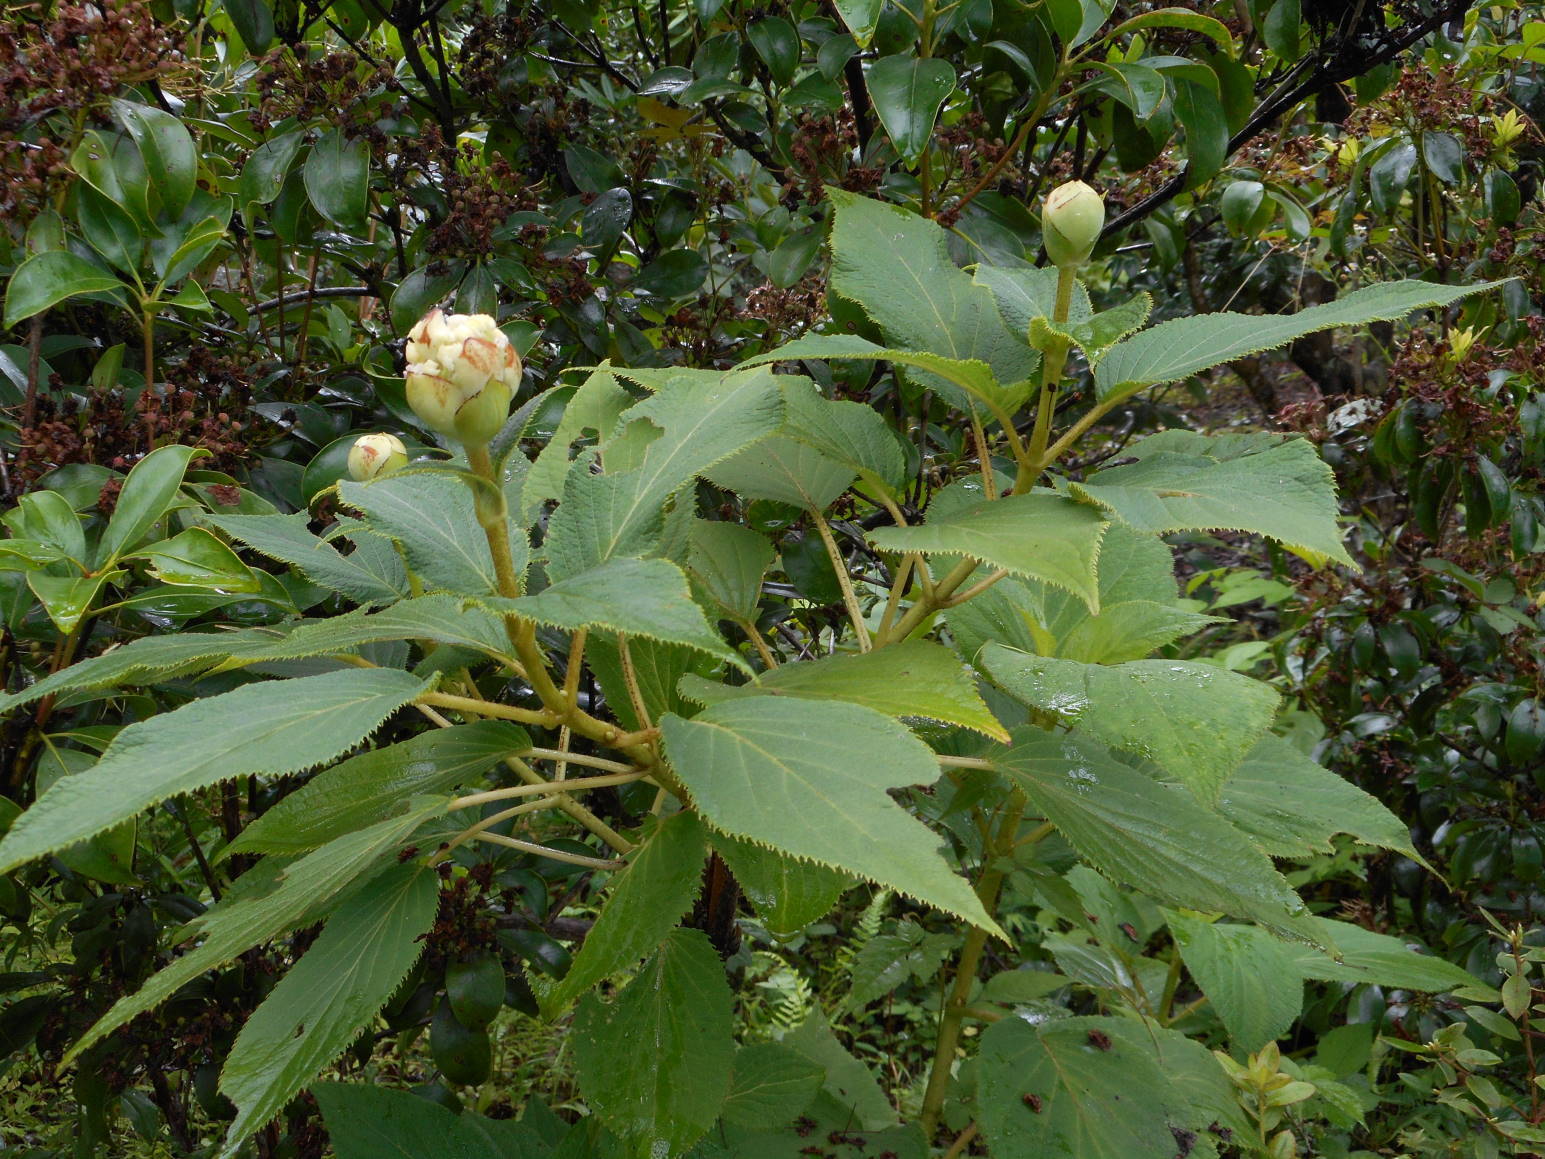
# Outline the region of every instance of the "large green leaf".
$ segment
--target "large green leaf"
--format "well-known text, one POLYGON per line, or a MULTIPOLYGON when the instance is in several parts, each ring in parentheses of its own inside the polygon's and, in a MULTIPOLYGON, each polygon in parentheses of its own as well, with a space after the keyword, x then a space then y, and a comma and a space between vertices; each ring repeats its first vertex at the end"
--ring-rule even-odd
POLYGON ((221 853, 222 859, 236 853, 302 853, 390 816, 414 796, 442 792, 473 781, 503 757, 521 753, 531 746, 527 732, 511 723, 496 721, 483 721, 425 732, 400 743, 362 753, 323 771, 257 818, 221 853))
POLYGON ((1267 857, 1227 821, 1201 807, 1184 788, 1163 784, 1119 761, 1095 740, 1052 734, 1027 725, 1014 731, 1014 746, 993 756, 994 764, 1025 792, 1033 810, 1055 825, 1080 854, 1107 876, 1171 903, 1208 912, 1235 914, 1302 938, 1308 934, 1305 907, 1267 857))
POLYGON ((1332 835, 1343 832, 1368 845, 1391 849, 1424 864, 1424 860, 1412 845, 1408 827, 1377 799, 1316 762, 1279 737, 1264 736, 1223 784, 1218 810, 1273 857, 1304 857, 1333 850, 1332 835))
POLYGON ((370 148, 363 139, 346 136, 341 128, 332 128, 316 141, 302 169, 305 188, 313 206, 328 220, 345 228, 363 229, 369 196, 370 148))
POLYGON ((1325 981, 1363 983, 1395 988, 1431 992, 1444 992, 1462 987, 1478 987, 1484 984, 1473 975, 1446 960, 1419 951, 1413 942, 1367 930, 1359 926, 1324 918, 1316 918, 1312 920, 1322 943, 1334 946, 1339 953, 1340 961, 1317 952, 1310 946, 1292 946, 1295 965, 1307 978, 1325 981))
POLYGON ((1279 347, 1303 336, 1330 328, 1399 320, 1417 309, 1440 308, 1472 294, 1488 291, 1505 283, 1499 281, 1459 287, 1407 280, 1365 287, 1335 301, 1287 315, 1253 315, 1222 313, 1187 317, 1160 324, 1113 347, 1095 371, 1096 388, 1101 401, 1115 401, 1151 385, 1177 381, 1202 370, 1279 347))
POLYGON ((69 691, 97 691, 128 685, 150 684, 173 674, 183 675, 211 667, 244 649, 267 646, 275 637, 261 630, 251 629, 229 632, 192 632, 142 637, 58 671, 17 692, 0 695, 0 713, 4 713, 43 697, 69 691))
POLYGON ((532 1127, 514 1120, 494 1120, 474 1113, 460 1114, 413 1093, 369 1084, 321 1083, 313 1088, 338 1159, 549 1159, 553 1150, 532 1127))
POLYGON ((344 900, 311 947, 248 1019, 225 1060, 219 1087, 238 1107, 220 1154, 228 1157, 352 1043, 384 1005, 423 952, 423 937, 434 923, 439 897, 438 876, 420 864, 393 865, 344 900))
POLYGON ((530 468, 523 486, 520 506, 522 522, 531 522, 544 502, 557 499, 562 495, 575 444, 584 438, 598 444, 613 432, 622 414, 637 401, 619 382, 607 362, 593 371, 569 398, 557 426, 544 444, 530 468))
POLYGON ((784 400, 776 378, 764 369, 678 379, 626 413, 627 426, 602 452, 608 474, 592 474, 590 456, 583 456, 570 467, 561 504, 549 523, 545 547, 554 579, 567 578, 614 557, 645 554, 658 534, 664 502, 698 474, 777 429, 783 420, 784 400), (637 463, 615 474, 624 449, 636 451, 637 463))
POLYGON ((1192 529, 1224 529, 1258 533, 1277 540, 1315 561, 1332 559, 1354 567, 1337 530, 1334 475, 1307 440, 1278 441, 1272 436, 1210 438, 1193 432, 1174 430, 1151 436, 1128 449, 1140 461, 1094 473, 1087 481, 1068 485, 1073 496, 1109 510, 1136 530, 1157 534, 1192 529))
POLYGON ((784 420, 777 432, 715 465, 707 475, 716 483, 750 498, 768 499, 820 510, 826 507, 858 477, 887 494, 895 494, 905 474, 905 454, 900 442, 881 416, 870 407, 858 403, 825 399, 807 378, 784 378, 779 381, 785 404, 784 420))
POLYGON ((592 995, 584 1000, 575 1019, 574 1047, 580 1088, 593 1112, 614 1131, 630 1141, 635 1156, 680 1154, 712 1127, 729 1092, 734 1055, 732 997, 721 960, 704 933, 678 928, 612 1002, 604 1005, 592 995))
MULTIPOLYGON (((1001 315, 1012 331, 1027 341, 1035 319, 1051 319, 1054 314, 1059 271, 1053 266, 1037 268, 1013 268, 981 264, 974 269, 974 280, 990 291, 1001 315)), ((1070 306, 1068 326, 1076 326, 1086 322, 1095 314, 1086 288, 1082 282, 1076 282, 1070 306)))
POLYGON ((1224 1023, 1235 1049, 1251 1053, 1287 1033, 1302 1009, 1303 975, 1293 964, 1294 949, 1260 928, 1170 913, 1166 919, 1186 966, 1224 1023))
POLYGON ((395 640, 427 640, 480 652, 503 661, 512 649, 500 618, 449 593, 404 599, 376 612, 360 609, 339 616, 302 621, 292 632, 263 646, 251 646, 233 654, 232 666, 322 655, 355 653, 367 644, 395 640))
POLYGON ((721 833, 711 833, 710 843, 729 867, 741 890, 766 928, 776 936, 789 936, 829 913, 845 890, 855 883, 851 877, 820 864, 795 858, 751 841, 721 833))
POLYGON ((162 214, 168 219, 175 220, 182 215, 196 189, 198 150, 190 133, 178 117, 158 107, 116 100, 112 104, 113 110, 139 148, 152 187, 160 198, 162 214))
POLYGON ((1030 707, 1055 714, 1078 731, 1114 748, 1142 755, 1181 780, 1204 804, 1216 802, 1223 782, 1268 729, 1278 706, 1278 694, 1267 684, 1215 666, 1188 661, 1154 659, 1102 665, 1031 655, 991 642, 981 651, 977 662, 999 686, 1030 707))
POLYGON ((923 58, 909 52, 875 59, 865 74, 866 85, 874 108, 899 154, 908 164, 915 164, 930 142, 938 112, 955 87, 956 71, 947 61, 935 57, 923 58))
POLYGON ((699 891, 706 846, 702 826, 693 813, 684 811, 665 820, 648 840, 630 855, 629 864, 610 882, 605 904, 565 976, 544 999, 544 1007, 557 1012, 605 978, 631 968, 658 948, 690 910, 699 891))
POLYGON ((777 1043, 765 1042, 741 1046, 734 1056, 731 1091, 721 1113, 726 1124, 757 1129, 776 1129, 790 1123, 809 1106, 825 1079, 825 1069, 790 1048, 777 1043))
POLYGON ((766 537, 738 523, 697 519, 692 524, 687 562, 689 574, 725 612, 740 620, 753 620, 760 599, 763 576, 775 557, 775 549, 766 537))
POLYGON ((123 285, 117 276, 67 250, 61 249, 34 254, 15 268, 7 283, 4 301, 4 327, 9 328, 73 296, 117 290, 123 285))
POLYGON ((1203 1046, 1179 1033, 1124 1018, 1079 1017, 1035 1023, 1008 1017, 987 1027, 978 1058, 978 1118, 993 1156, 1055 1156, 1059 1159, 1174 1159, 1183 1137, 1193 1144, 1215 1125, 1232 1133, 1243 1129, 1226 1077, 1203 1046))
POLYGON ((672 715, 661 720, 666 755, 708 823, 733 835, 872 880, 997 933, 998 928, 969 887, 937 853, 938 838, 886 794, 887 789, 936 781, 940 772, 933 753, 899 723, 860 705, 759 695, 718 705, 687 721, 672 715), (820 816, 820 825, 809 824, 810 816, 820 816))
MULTIPOLYGON (((933 222, 895 206, 835 189, 829 192, 837 211, 831 237, 833 261, 830 288, 835 295, 855 301, 879 325, 890 346, 930 352, 956 360, 985 362, 1005 389, 1030 379, 1040 360, 1024 339, 1004 323, 990 289, 973 281, 949 259, 945 232, 933 222)), ((969 409, 971 396, 946 379, 924 372, 916 375, 961 409, 969 409)))
POLYGON ((324 915, 331 902, 347 887, 380 862, 390 849, 428 819, 446 812, 450 799, 427 797, 415 800, 408 812, 339 838, 281 870, 269 890, 256 889, 249 895, 228 896, 222 904, 200 917, 198 932, 202 942, 151 977, 138 991, 119 1000, 64 1057, 66 1062, 134 1017, 158 1005, 200 974, 224 965, 254 945, 282 935, 324 915))
POLYGON ((622 632, 658 641, 685 645, 750 670, 739 654, 730 649, 709 624, 701 608, 692 600, 686 576, 679 567, 665 559, 612 559, 553 584, 537 594, 513 599, 488 598, 480 602, 495 610, 515 612, 534 621, 568 630, 597 629, 622 632))
POLYGON ((1021 576, 1031 577, 1065 589, 1079 596, 1093 611, 1099 608, 1096 564, 1106 520, 1094 509, 1052 494, 1036 492, 975 503, 915 526, 882 528, 871 533, 870 539, 881 550, 970 557, 1021 576))
POLYGON ((308 530, 309 514, 303 511, 288 515, 230 515, 206 517, 208 522, 262 554, 295 567, 309 580, 347 596, 361 605, 391 603, 409 593, 403 565, 394 552, 384 556, 356 551, 346 557, 331 543, 317 537, 308 530))
MULTIPOLYGON (((390 474, 367 483, 340 482, 338 495, 344 504, 364 512, 366 525, 400 545, 410 568, 428 588, 442 588, 458 594, 481 594, 497 591, 496 575, 487 539, 478 521, 470 488, 455 476, 429 471, 390 474)), ((527 550, 524 536, 513 535, 512 546, 517 574, 525 569, 527 550)))
POLYGON ((831 458, 815 447, 786 435, 775 435, 764 439, 718 464, 706 474, 711 482, 748 500, 766 500, 821 512, 829 506, 849 488, 857 473, 846 464, 831 458))
POLYGON ((167 585, 206 588, 226 593, 254 594, 262 591, 262 585, 254 573, 239 559, 234 551, 208 529, 193 526, 174 536, 145 546, 132 556, 145 561, 153 578, 167 585))
POLYGON ((709 705, 737 697, 768 695, 857 703, 894 717, 917 717, 955 724, 1003 741, 1009 736, 981 699, 970 672, 950 650, 929 641, 906 641, 865 653, 841 654, 806 662, 789 663, 761 675, 755 684, 732 686, 688 676, 682 680, 682 691, 691 699, 709 705))
POLYGON ((97 764, 85 772, 59 781, 17 820, 0 844, 0 873, 87 838, 171 796, 247 774, 275 775, 301 771, 336 757, 372 733, 386 717, 427 688, 430 683, 402 670, 351 669, 291 680, 256 683, 130 725, 118 733, 97 764))
MULTIPOLYGON (((944 613, 957 648, 966 658, 974 658, 986 642, 993 640, 1027 651, 1089 662, 1111 663, 1141 658, 1153 649, 1209 621, 1176 607, 1178 592, 1171 549, 1156 536, 1136 532, 1121 522, 1109 523, 1101 540, 1097 570, 1099 613, 1092 613, 1085 601, 1062 588, 1031 580, 1005 579, 969 601, 944 613), (1160 609, 1134 623, 1130 604, 1160 609)), ((980 568, 968 584, 987 574, 980 568)))
POLYGON ((122 554, 137 544, 165 514, 177 497, 189 463, 204 452, 197 448, 169 445, 153 450, 136 464, 125 480, 110 520, 98 544, 94 562, 98 569, 108 567, 122 554))

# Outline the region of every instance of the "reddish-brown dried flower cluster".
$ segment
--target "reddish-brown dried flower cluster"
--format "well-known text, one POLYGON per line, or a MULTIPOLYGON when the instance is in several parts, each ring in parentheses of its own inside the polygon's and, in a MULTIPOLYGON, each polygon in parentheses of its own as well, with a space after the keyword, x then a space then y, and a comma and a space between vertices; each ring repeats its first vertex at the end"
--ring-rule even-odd
MULTIPOLYGON (((12 485, 22 491, 47 471, 72 463, 95 464, 126 472, 150 449, 171 442, 208 449, 213 456, 203 461, 207 468, 232 474, 257 455, 251 432, 259 421, 251 410, 251 383, 237 363, 209 350, 195 348, 184 363, 171 370, 165 387, 145 392, 131 405, 117 389, 93 392, 82 402, 78 397, 39 395, 35 424, 20 430, 20 450, 12 468, 12 485)), ((117 493, 106 487, 101 500, 109 511, 117 493)))
POLYGON ((426 251, 439 257, 487 257, 494 248, 494 233, 514 212, 536 209, 537 199, 504 158, 494 157, 486 165, 480 163, 471 145, 463 147, 460 167, 446 169, 441 175, 440 188, 449 208, 442 221, 431 230, 426 243, 426 251))
POLYGON ((253 115, 253 126, 264 132, 277 122, 292 117, 303 123, 319 118, 341 128, 370 138, 376 136, 375 121, 386 112, 376 100, 382 93, 398 87, 388 66, 369 64, 350 51, 331 52, 311 58, 299 58, 289 48, 276 48, 265 57, 256 82, 261 104, 253 115))
POLYGON ((0 215, 10 215, 25 207, 42 208, 68 179, 67 134, 54 131, 49 122, 56 116, 82 123, 106 123, 107 103, 127 85, 168 77, 180 67, 182 58, 180 39, 157 19, 143 0, 112 0, 100 6, 64 5, 49 16, 40 4, 7 12, 6 34, 0 37, 0 215))
POLYGON ((885 173, 884 166, 866 166, 855 163, 853 159, 859 143, 852 112, 844 108, 834 116, 797 115, 789 146, 790 162, 780 198, 787 207, 794 208, 801 202, 812 205, 820 203, 825 197, 824 186, 835 185, 851 192, 870 193, 877 189, 885 173))

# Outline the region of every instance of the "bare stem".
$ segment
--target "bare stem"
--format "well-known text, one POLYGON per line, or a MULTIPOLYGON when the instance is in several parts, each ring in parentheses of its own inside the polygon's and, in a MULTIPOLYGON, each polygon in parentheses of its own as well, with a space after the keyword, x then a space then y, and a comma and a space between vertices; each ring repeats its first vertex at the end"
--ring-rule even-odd
POLYGON ((828 524, 819 511, 812 506, 808 510, 834 568, 848 616, 856 634, 861 652, 868 652, 871 647, 870 635, 852 585, 846 561, 839 550, 828 524))
POLYGON ((628 784, 643 778, 645 774, 639 770, 630 773, 566 779, 560 782, 545 782, 512 786, 471 794, 454 799, 449 805, 452 810, 477 806, 493 801, 529 796, 587 791, 593 789, 628 784))
POLYGON ((622 867, 626 863, 620 859, 604 859, 588 857, 550 848, 542 845, 496 834, 479 831, 475 839, 497 844, 523 852, 561 862, 595 869, 611 871, 622 867))

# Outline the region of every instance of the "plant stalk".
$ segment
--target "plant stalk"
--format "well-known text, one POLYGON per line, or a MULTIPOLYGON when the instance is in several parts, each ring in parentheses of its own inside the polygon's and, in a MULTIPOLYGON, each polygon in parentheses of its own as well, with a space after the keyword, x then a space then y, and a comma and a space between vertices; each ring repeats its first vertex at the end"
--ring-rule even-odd
MULTIPOLYGON (((987 930, 973 926, 967 933, 953 981, 941 1011, 938 1039, 923 1102, 921 1122, 925 1138, 932 1140, 940 1121, 956 1049, 958 1045, 968 1002, 988 937, 987 930)), ((1015 846, 1019 826, 1026 804, 1023 794, 1016 791, 993 840, 986 851, 986 868, 976 886, 976 893, 989 915, 994 911, 1006 873, 995 864, 1011 853, 1015 846)))

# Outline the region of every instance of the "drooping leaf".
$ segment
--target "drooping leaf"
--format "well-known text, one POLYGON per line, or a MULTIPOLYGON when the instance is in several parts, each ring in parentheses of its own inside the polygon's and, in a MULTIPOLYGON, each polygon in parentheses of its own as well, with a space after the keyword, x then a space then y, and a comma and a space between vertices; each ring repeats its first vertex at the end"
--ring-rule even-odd
POLYGON ((1415 310, 1444 307, 1465 297, 1498 288, 1503 281, 1457 287, 1407 280, 1365 287, 1335 301, 1287 315, 1208 314, 1178 319, 1156 326, 1115 346, 1100 363, 1094 378, 1101 401, 1117 400, 1148 386, 1181 380, 1202 370, 1282 346, 1306 335, 1331 328, 1400 320, 1415 310))
POLYGON ((210 667, 248 647, 264 646, 273 640, 273 636, 256 628, 236 631, 189 632, 139 638, 51 674, 26 688, 0 696, 0 713, 4 713, 43 697, 69 691, 91 691, 151 683, 173 674, 185 674, 210 667))
POLYGON ((1215 666, 1180 660, 1141 660, 1112 665, 1089 664, 1031 655, 990 642, 981 652, 977 661, 996 683, 1028 706, 1054 714, 1080 732, 1116 749, 1140 754, 1178 778, 1204 803, 1215 803, 1223 783, 1269 728, 1278 704, 1278 694, 1267 684, 1215 666))
POLYGON ((1292 946, 1295 964, 1306 978, 1327 981, 1363 983, 1428 992, 1444 992, 1462 987, 1478 987, 1484 985, 1475 976, 1450 962, 1426 952, 1416 943, 1367 930, 1359 926, 1326 918, 1313 918, 1312 922, 1323 944, 1334 946, 1342 959, 1338 961, 1307 946, 1292 946))
POLYGON ((329 618, 303 620, 294 630, 264 646, 250 646, 233 653, 232 666, 333 654, 350 654, 371 643, 398 640, 427 640, 476 651, 498 660, 507 659, 512 649, 500 618, 449 594, 439 594, 404 599, 374 613, 365 608, 329 618))
POLYGON ((318 139, 302 168, 305 187, 311 203, 324 218, 346 229, 363 227, 369 198, 370 150, 364 139, 346 135, 341 128, 332 128, 318 139))
POLYGON ((0 844, 0 873, 87 838, 171 796, 247 774, 277 774, 301 771, 338 756, 374 731, 384 719, 430 685, 407 672, 388 669, 351 669, 293 680, 256 683, 129 725, 118 733, 97 764, 83 773, 61 780, 17 820, 0 844))
POLYGON ((932 753, 901 724, 860 705, 766 696, 731 700, 687 720, 667 715, 661 723, 667 757, 705 819, 716 828, 790 854, 873 880, 997 933, 998 929, 976 896, 936 852, 937 839, 886 794, 888 788, 935 782, 940 771, 932 753), (807 823, 812 812, 823 818, 819 827, 807 823))
POLYGON ((1391 849, 1424 864, 1424 860, 1413 847, 1407 826, 1378 800, 1340 776, 1318 764, 1288 742, 1269 735, 1256 744, 1223 785, 1218 808, 1234 825, 1247 834, 1267 853, 1276 857, 1306 857, 1317 852, 1332 852, 1332 835, 1343 832, 1368 845, 1391 849))
POLYGON ((617 558, 559 581, 537 594, 511 600, 489 597, 480 602, 499 612, 512 611, 537 622, 569 630, 598 629, 623 632, 658 641, 686 645, 750 671, 742 657, 727 646, 709 624, 700 607, 692 600, 685 574, 669 560, 617 558))
POLYGON ((379 868, 382 857, 423 822, 446 811, 448 798, 427 797, 416 800, 408 812, 339 838, 280 870, 268 890, 259 888, 246 895, 228 895, 221 905, 201 916, 197 932, 203 941, 151 977, 139 990, 120 999, 65 1055, 65 1063, 129 1020, 159 1004, 200 974, 228 963, 254 945, 289 932, 306 922, 319 920, 342 891, 372 868, 379 868))
POLYGON ((114 291, 123 287, 120 279, 105 268, 87 261, 68 250, 60 249, 34 254, 19 264, 8 278, 4 301, 4 327, 10 328, 68 298, 86 294, 114 291))
POLYGON ((971 729, 1003 741, 1009 736, 982 700, 968 669, 946 647, 927 641, 906 641, 866 653, 840 654, 809 662, 789 663, 761 675, 755 684, 732 686, 692 677, 683 678, 682 690, 692 699, 709 706, 736 697, 763 695, 842 701, 863 705, 890 716, 934 719, 971 729))
POLYGON ((821 1067, 826 1075, 820 1102, 830 1099, 840 1111, 843 1129, 858 1127, 866 1132, 881 1131, 892 1127, 898 1122, 895 1109, 870 1068, 846 1050, 837 1039, 822 1011, 818 1008, 797 1028, 783 1037, 782 1043, 821 1067))
POLYGON ((349 1046, 385 1004, 425 949, 422 938, 434 922, 439 897, 438 878, 421 864, 393 865, 344 900, 313 944, 248 1019, 225 1060, 219 1087, 239 1109, 228 1130, 221 1155, 232 1155, 252 1133, 281 1111, 288 1101, 349 1046))
POLYGON ((691 907, 699 891, 706 846, 702 826, 693 813, 684 811, 664 820, 649 839, 630 855, 629 864, 610 882, 604 906, 566 974, 545 999, 544 1006, 553 1011, 561 1010, 600 981, 630 968, 661 946, 691 907))
POLYGON ((1174 1159, 1181 1136, 1196 1141, 1223 1113, 1230 1132, 1242 1129, 1237 1109, 1230 1116, 1219 1108, 1234 1105, 1227 1078, 1203 1046, 1174 1031, 1120 1018, 1080 1017, 1034 1023, 1011 1017, 992 1024, 983 1035, 977 1064, 979 1120, 993 1155, 1057 1156, 1069 1159, 1174 1159))
POLYGON ((969 557, 1016 574, 1040 580, 1073 592, 1095 611, 1100 606, 1095 566, 1105 523, 1098 511, 1055 495, 1037 492, 1011 496, 969 505, 917 526, 881 528, 871 533, 870 539, 881 550, 969 557))
POLYGON ((1353 567, 1337 529, 1334 479, 1330 469, 1306 440, 1277 441, 1268 437, 1246 443, 1234 436, 1216 440, 1188 431, 1167 431, 1139 442, 1128 450, 1140 461, 1094 473, 1085 482, 1068 485, 1073 496, 1106 509, 1138 531, 1160 534, 1174 531, 1222 529, 1252 532, 1275 539, 1313 560, 1332 559, 1353 567))
POLYGON ((866 85, 874 108, 898 152, 907 164, 915 164, 929 145, 940 108, 953 90, 956 82, 955 69, 946 61, 937 57, 923 58, 907 52, 875 59, 865 74, 866 85))
POLYGON ((680 1154, 711 1128, 729 1093, 734 1053, 731 994, 719 956, 702 932, 678 928, 612 1002, 604 1004, 593 996, 585 998, 576 1017, 574 1045, 580 1088, 595 1115, 642 1154, 680 1154))
MULTIPOLYGON (((967 602, 944 613, 959 651, 972 660, 987 641, 993 640, 1027 651, 1090 662, 1113 662, 1140 658, 1157 645, 1165 625, 1182 634, 1196 620, 1181 620, 1166 613, 1180 613, 1172 550, 1156 536, 1136 532, 1121 522, 1108 524, 1102 537, 1097 565, 1099 614, 1092 613, 1083 599, 1059 587, 1031 580, 1006 579, 967 602), (1123 604, 1157 605, 1166 611, 1135 625, 1123 604), (1134 630, 1129 638, 1118 631, 1116 625, 1134 630)), ((985 577, 987 571, 979 568, 968 584, 985 577)))
POLYGON ((1208 912, 1235 914, 1299 937, 1306 936, 1304 906, 1266 856, 1228 822, 1203 808, 1183 788, 1164 784, 1115 759, 1104 747, 1089 739, 1052 734, 1028 725, 1014 731, 1014 746, 993 756, 994 764, 1025 792, 1033 810, 1054 824, 1081 855, 1105 875, 1170 903, 1208 912))
POLYGON ((526 731, 506 721, 483 721, 433 730, 392 745, 359 754, 323 771, 258 817, 220 853, 222 858, 238 853, 301 853, 388 817, 416 795, 440 793, 475 780, 502 758, 529 749, 530 741, 526 731))
POLYGON ((182 215, 196 189, 198 150, 191 135, 178 117, 158 107, 114 99, 112 106, 114 113, 138 146, 152 187, 159 196, 163 214, 173 221, 182 215))
POLYGON ((763 576, 775 557, 775 550, 767 538, 738 523, 698 519, 692 525, 687 566, 690 574, 726 613, 742 620, 754 619, 761 592, 763 576))
POLYGON ((1293 964, 1294 949, 1260 928, 1169 913, 1166 919, 1186 966, 1227 1028, 1234 1048, 1251 1053, 1287 1033, 1302 1009, 1303 976, 1293 964))
POLYGON ((799 859, 744 839, 721 833, 710 833, 711 844, 729 867, 741 890, 766 928, 776 936, 789 936, 829 913, 845 890, 854 884, 853 878, 820 864, 799 859))
POLYGON ((990 365, 978 359, 956 359, 926 351, 878 345, 858 335, 836 333, 805 335, 771 351, 756 356, 742 364, 748 366, 777 361, 849 359, 871 361, 887 361, 938 376, 979 400, 988 408, 1011 412, 1024 402, 1028 395, 1028 387, 1017 385, 1011 390, 998 382, 990 365))
POLYGON ((305 511, 289 515, 228 515, 207 517, 208 522, 261 554, 291 565, 312 581, 366 605, 391 603, 408 594, 408 584, 401 562, 393 552, 384 558, 357 552, 345 556, 332 544, 310 533, 307 527, 310 517, 305 511))

